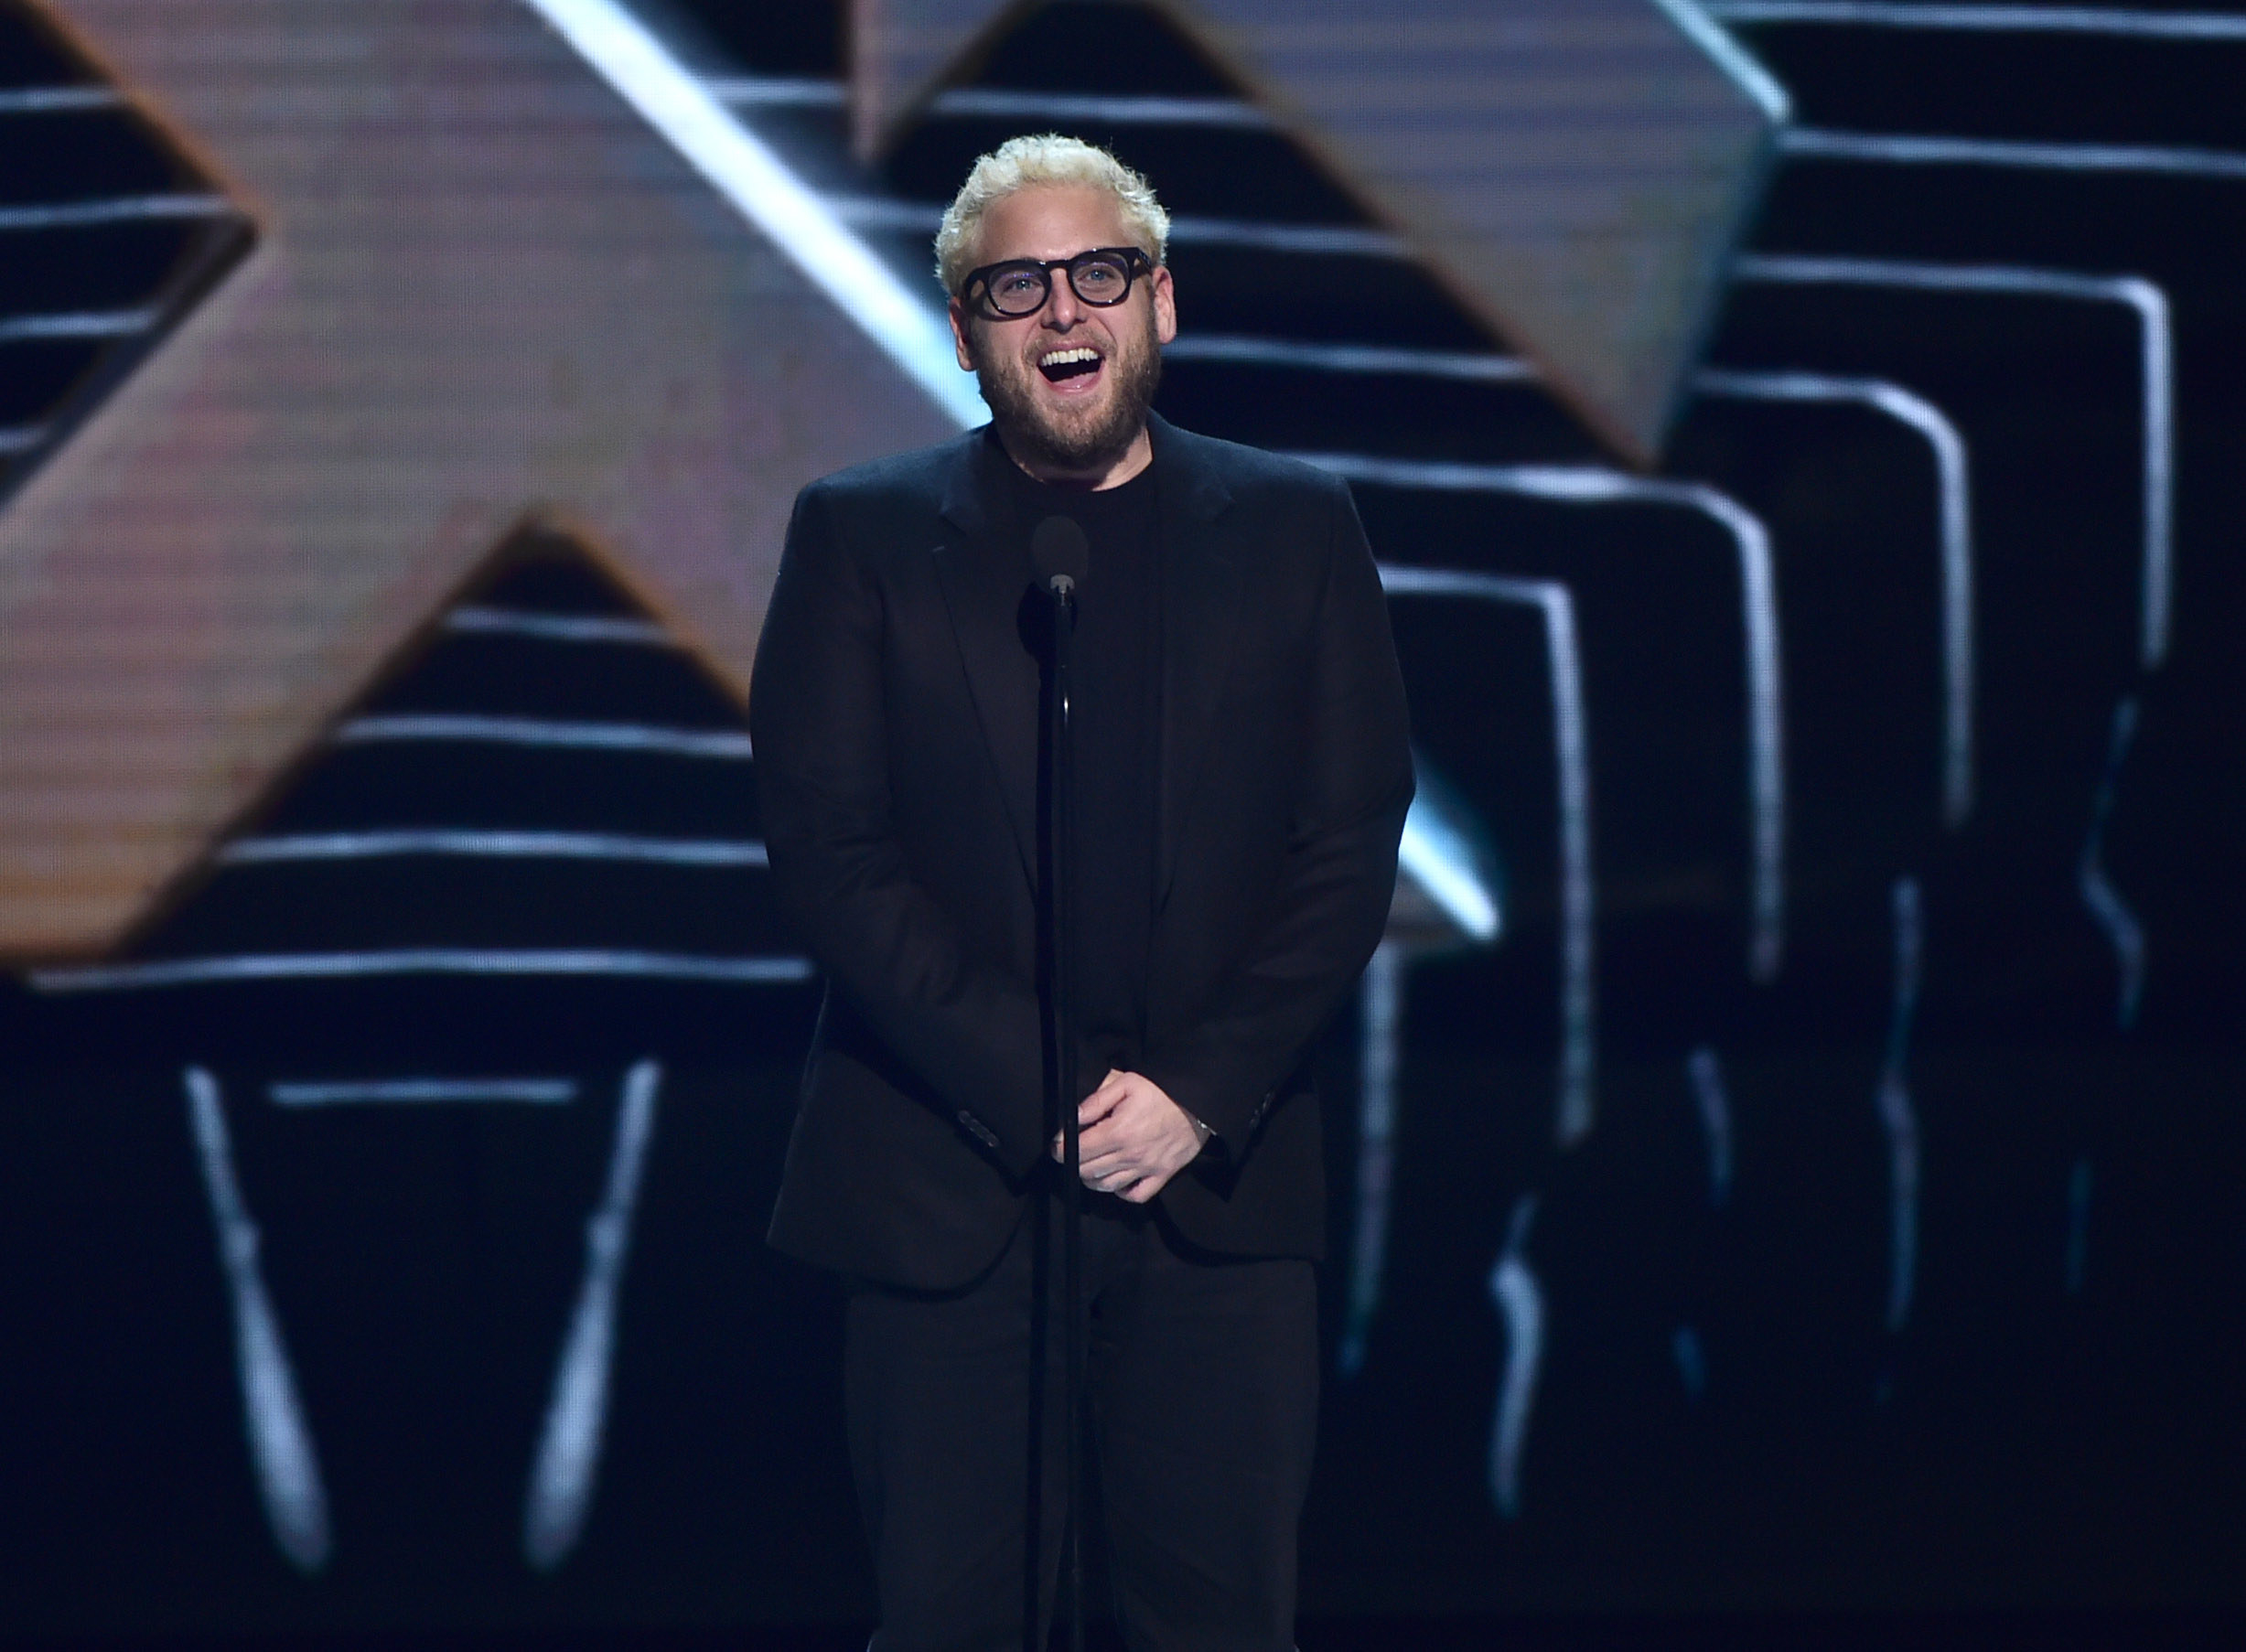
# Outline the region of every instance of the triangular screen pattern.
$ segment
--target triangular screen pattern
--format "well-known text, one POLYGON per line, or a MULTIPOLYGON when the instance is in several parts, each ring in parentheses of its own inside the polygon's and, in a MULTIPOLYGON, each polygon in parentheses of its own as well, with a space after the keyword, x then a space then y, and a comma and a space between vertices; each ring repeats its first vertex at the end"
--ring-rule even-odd
POLYGON ((244 253, 254 238, 249 220, 89 59, 23 0, 0 0, 0 504, 244 253))
MULTIPOLYGON (((199 876, 119 960, 34 976, 48 990, 229 986, 262 1001, 273 992, 317 993, 322 1022, 336 1032, 384 1023, 400 983, 424 982, 413 995, 456 999, 469 981, 510 980, 509 1001, 566 981, 600 993, 599 983, 778 985, 809 978, 771 909, 744 710, 570 535, 536 526, 512 536, 486 569, 295 767, 265 805, 220 842, 199 876)), ((639 994, 627 1019, 658 1008, 639 994)))

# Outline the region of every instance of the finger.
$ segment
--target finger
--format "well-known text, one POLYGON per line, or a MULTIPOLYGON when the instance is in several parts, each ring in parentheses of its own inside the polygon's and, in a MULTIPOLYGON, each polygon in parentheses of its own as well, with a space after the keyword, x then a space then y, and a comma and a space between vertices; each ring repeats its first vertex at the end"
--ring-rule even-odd
POLYGON ((1162 1173, 1150 1173, 1138 1180, 1121 1193, 1120 1196, 1128 1202, 1143 1205, 1152 1200, 1167 1183, 1169 1175, 1162 1173))
POLYGON ((1093 1115, 1090 1110, 1092 1099, 1089 1099, 1080 1111, 1079 1127, 1079 1163, 1103 1151, 1112 1151, 1118 1121, 1113 1121, 1112 1110, 1093 1115))
POLYGON ((1080 1147, 1079 1172, 1088 1175, 1106 1175, 1133 1162, 1133 1156, 1123 1143, 1112 1141, 1103 1141, 1095 1147, 1080 1147))
POLYGON ((1157 1156, 1155 1144, 1138 1133, 1123 1131, 1110 1124, 1083 1134, 1080 1142, 1079 1164, 1128 1161, 1144 1165, 1157 1156))
POLYGON ((1105 1155, 1097 1161, 1080 1163, 1080 1176, 1090 1185, 1099 1186, 1103 1192, 1112 1190, 1115 1186, 1128 1184, 1145 1173, 1147 1166, 1131 1155, 1116 1153, 1105 1155))
POLYGON ((1134 1085, 1134 1075, 1111 1067, 1087 1100, 1101 1099, 1111 1107, 1130 1094, 1134 1085))
POLYGON ((1126 1129, 1122 1120, 1110 1116, 1093 1124, 1081 1127, 1080 1131, 1080 1157, 1115 1151, 1124 1143, 1134 1139, 1134 1133, 1126 1129))

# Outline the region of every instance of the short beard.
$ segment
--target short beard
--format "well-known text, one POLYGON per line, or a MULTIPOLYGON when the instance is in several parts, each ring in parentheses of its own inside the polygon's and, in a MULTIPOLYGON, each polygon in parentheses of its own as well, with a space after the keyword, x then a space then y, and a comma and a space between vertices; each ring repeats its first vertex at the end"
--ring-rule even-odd
MULTIPOLYGON (((978 385, 1006 447, 1020 460, 1038 468, 1081 473, 1110 467, 1125 455, 1144 424, 1161 374, 1161 354, 1151 315, 1139 348, 1112 357, 1104 369, 1117 375, 1107 411, 1096 423, 1077 429, 1057 429, 1047 422, 1030 387, 1017 387, 1005 373, 987 365, 977 368, 978 385)), ((990 358, 986 337, 977 341, 986 362, 990 358)))

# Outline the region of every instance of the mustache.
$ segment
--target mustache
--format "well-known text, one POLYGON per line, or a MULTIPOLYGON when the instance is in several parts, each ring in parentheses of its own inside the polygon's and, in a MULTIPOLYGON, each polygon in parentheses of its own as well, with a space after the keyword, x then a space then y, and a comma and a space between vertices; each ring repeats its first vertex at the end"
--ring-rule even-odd
MULTIPOLYGON (((1080 469, 1120 457, 1142 429, 1161 376, 1162 356, 1150 320, 1141 349, 1118 348, 1102 353, 1113 381, 1104 410, 1088 424, 1058 424, 1037 399, 1033 379, 1038 377, 1034 356, 1018 359, 1018 372, 1005 358, 992 355, 977 371, 978 384, 1002 434, 1016 452, 1065 469, 1080 469)), ((1037 353, 1078 343, 1072 339, 1043 342, 1037 353)))

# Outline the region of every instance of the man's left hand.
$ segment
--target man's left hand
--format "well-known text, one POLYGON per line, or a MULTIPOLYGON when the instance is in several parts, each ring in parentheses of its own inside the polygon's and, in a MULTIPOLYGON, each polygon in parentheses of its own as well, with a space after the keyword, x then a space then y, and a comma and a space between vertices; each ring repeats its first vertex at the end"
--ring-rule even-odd
MULTIPOLYGON (((1159 1086, 1142 1075, 1111 1070, 1098 1089, 1080 1104, 1080 1175, 1084 1185, 1143 1205, 1200 1153, 1204 1136, 1194 1121, 1159 1086)), ((1052 1150, 1057 1160, 1063 1156, 1058 1138, 1052 1150)))

